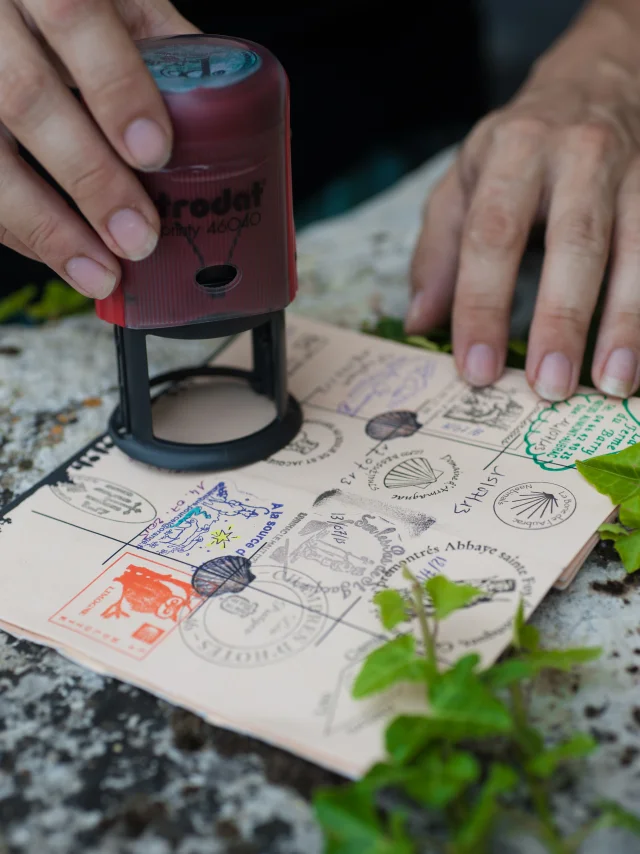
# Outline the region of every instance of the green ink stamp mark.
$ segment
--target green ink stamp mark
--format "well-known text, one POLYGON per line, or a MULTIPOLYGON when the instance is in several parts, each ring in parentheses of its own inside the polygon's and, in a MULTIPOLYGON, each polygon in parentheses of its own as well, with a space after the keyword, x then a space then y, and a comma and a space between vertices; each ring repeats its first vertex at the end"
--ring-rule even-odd
POLYGON ((632 414, 627 401, 619 402, 596 392, 592 393, 578 393, 566 401, 552 404, 541 410, 529 427, 524 438, 526 452, 540 468, 546 471, 564 471, 575 468, 576 461, 594 456, 615 452, 640 441, 640 421, 632 414))

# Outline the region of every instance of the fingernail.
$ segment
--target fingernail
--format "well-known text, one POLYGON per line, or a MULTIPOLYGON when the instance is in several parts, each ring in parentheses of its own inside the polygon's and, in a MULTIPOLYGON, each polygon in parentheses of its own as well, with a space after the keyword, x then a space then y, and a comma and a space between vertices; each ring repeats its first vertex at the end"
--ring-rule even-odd
POLYGON ((405 332, 408 334, 413 334, 424 330, 420 330, 423 298, 424 296, 423 292, 418 292, 413 299, 408 310, 405 320, 405 332))
POLYGON ((149 119, 144 118, 135 120, 129 124, 124 133, 124 142, 131 156, 142 169, 160 168, 165 165, 170 156, 170 144, 166 134, 156 122, 149 119))
POLYGON ((497 359, 494 350, 489 345, 482 343, 472 345, 467 354, 464 366, 464 376, 467 382, 476 387, 481 387, 489 385, 496 380, 497 359))
POLYGON ((80 256, 69 260, 65 268, 68 277, 77 287, 85 295, 95 299, 102 299, 108 296, 114 290, 117 279, 116 275, 101 264, 88 257, 80 256))
POLYGON ((554 401, 565 400, 569 394, 572 377, 572 365, 568 358, 562 353, 556 352, 545 355, 539 368, 534 390, 545 400, 554 401))
POLYGON ((630 348, 618 348, 611 353, 607 361, 600 384, 601 390, 606 394, 616 397, 625 399, 631 394, 635 382, 638 365, 636 356, 630 348))
POLYGON ((136 261, 141 260, 151 254, 155 248, 158 241, 158 235, 138 212, 128 209, 117 211, 108 222, 108 230, 124 254, 131 260, 136 261))

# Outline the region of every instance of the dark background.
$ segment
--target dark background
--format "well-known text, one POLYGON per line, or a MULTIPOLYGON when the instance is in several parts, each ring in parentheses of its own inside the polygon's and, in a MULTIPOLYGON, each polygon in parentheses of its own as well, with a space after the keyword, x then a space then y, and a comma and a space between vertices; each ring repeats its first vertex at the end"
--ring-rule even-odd
MULTIPOLYGON (((523 80, 531 63, 564 28, 582 4, 579 0, 453 0, 394 3, 329 2, 295 15, 231 16, 217 14, 218 5, 195 0, 178 0, 177 7, 203 31, 251 38, 270 48, 284 65, 291 81, 292 153, 296 221, 298 228, 324 217, 340 213, 386 187, 444 147, 461 139, 481 116, 510 97, 523 80)), ((40 288, 53 275, 49 269, 0 247, 0 296, 32 282, 40 288)))

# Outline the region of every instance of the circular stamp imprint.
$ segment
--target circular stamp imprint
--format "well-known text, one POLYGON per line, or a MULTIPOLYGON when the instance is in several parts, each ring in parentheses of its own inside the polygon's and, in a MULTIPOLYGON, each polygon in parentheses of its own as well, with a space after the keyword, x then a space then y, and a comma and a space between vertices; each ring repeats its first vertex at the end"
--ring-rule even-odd
POLYGON ((111 521, 141 525, 153 521, 156 517, 156 510, 148 500, 126 487, 95 477, 82 474, 72 474, 72 483, 60 483, 50 488, 55 496, 68 505, 91 515, 111 521))
POLYGON ((411 449, 388 456, 375 465, 367 474, 369 488, 373 491, 383 490, 386 496, 398 500, 418 500, 448 492, 454 488, 460 476, 460 469, 451 454, 430 453, 423 449, 411 449))
POLYGON ((577 504, 574 494, 565 487, 549 482, 526 482, 510 487, 497 496, 494 503, 494 514, 504 523, 512 527, 524 530, 540 530, 557 526, 571 517, 575 511, 577 504))
POLYGON ((309 576, 295 569, 285 569, 281 566, 253 566, 254 581, 240 592, 222 595, 208 600, 180 623, 180 632, 184 642, 199 657, 213 664, 233 668, 250 668, 267 666, 301 653, 317 639, 327 623, 327 599, 316 581, 309 576))
POLYGON ((328 422, 315 420, 306 420, 298 434, 292 442, 279 452, 266 461, 271 465, 287 467, 300 467, 325 460, 337 452, 342 445, 344 440, 342 432, 334 425, 328 422))

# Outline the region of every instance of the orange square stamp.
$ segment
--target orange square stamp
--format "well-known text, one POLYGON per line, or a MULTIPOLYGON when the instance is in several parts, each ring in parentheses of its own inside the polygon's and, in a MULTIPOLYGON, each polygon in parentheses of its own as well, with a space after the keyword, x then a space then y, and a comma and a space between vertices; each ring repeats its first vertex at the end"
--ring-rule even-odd
POLYGON ((96 578, 50 618, 49 622, 80 634, 138 660, 142 660, 166 638, 203 600, 193 589, 191 582, 192 574, 130 552, 125 552, 116 559, 96 578))

